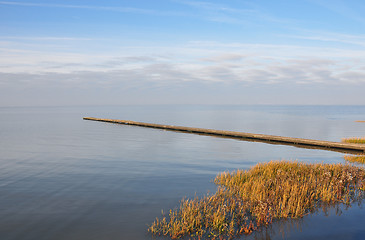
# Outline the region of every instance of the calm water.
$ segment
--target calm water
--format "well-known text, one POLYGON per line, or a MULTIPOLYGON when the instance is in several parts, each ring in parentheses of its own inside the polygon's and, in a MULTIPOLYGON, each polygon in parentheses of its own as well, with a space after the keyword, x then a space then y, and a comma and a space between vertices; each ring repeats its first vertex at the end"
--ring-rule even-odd
MULTIPOLYGON (((353 122, 357 120, 365 120, 365 106, 165 106, 98 106, 100 107, 0 108, 0 240, 85 239, 153 239, 146 230, 156 217, 160 217, 162 208, 166 211, 177 206, 183 197, 201 196, 216 189, 211 181, 219 172, 237 169, 247 169, 259 162, 284 159, 312 162, 339 163, 344 161, 341 153, 227 139, 82 120, 84 116, 122 119, 138 121, 278 135, 337 141, 344 137, 365 136, 365 124, 353 122)), ((354 206, 338 216, 332 211, 327 215, 320 212, 297 221, 278 223, 257 235, 241 239, 365 239, 365 210, 360 206, 354 206)))

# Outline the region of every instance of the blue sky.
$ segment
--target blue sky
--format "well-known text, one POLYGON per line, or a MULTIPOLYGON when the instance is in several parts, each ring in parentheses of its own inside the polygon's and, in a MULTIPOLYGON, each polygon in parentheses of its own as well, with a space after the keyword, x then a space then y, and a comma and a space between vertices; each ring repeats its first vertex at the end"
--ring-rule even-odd
POLYGON ((84 1, 78 0, 30 1, 0 1, 0 106, 33 106, 113 104, 356 104, 365 105, 365 3, 361 0, 265 0, 255 1, 233 0, 227 1, 209 0, 205 1, 183 0, 84 1))

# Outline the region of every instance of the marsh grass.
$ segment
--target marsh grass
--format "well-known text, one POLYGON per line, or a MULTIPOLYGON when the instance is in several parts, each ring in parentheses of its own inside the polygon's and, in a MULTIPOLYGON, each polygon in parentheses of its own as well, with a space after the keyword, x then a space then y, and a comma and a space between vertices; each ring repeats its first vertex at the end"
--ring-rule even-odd
MULTIPOLYGON (((365 164, 365 155, 345 155, 344 158, 346 161, 360 163, 365 164)), ((365 137, 359 138, 353 137, 355 138, 344 138, 343 137, 342 142, 350 143, 361 144, 365 144, 365 137)))
POLYGON ((148 229, 153 235, 168 236, 174 239, 182 237, 197 239, 230 239, 243 234, 249 234, 263 226, 267 226, 276 219, 300 218, 319 209, 342 203, 349 204, 354 201, 362 199, 365 188, 365 170, 354 166, 341 164, 306 164, 297 162, 281 161, 258 164, 248 171, 238 170, 231 173, 225 172, 218 175, 214 181, 218 186, 217 192, 213 195, 208 195, 202 198, 186 199, 182 200, 179 207, 169 212, 168 216, 157 218, 148 229))
POLYGON ((346 155, 345 154, 344 159, 347 161, 356 163, 360 163, 365 164, 365 155, 346 155))
POLYGON ((349 143, 365 144, 365 137, 359 138, 353 137, 355 138, 344 138, 343 137, 342 142, 349 143))

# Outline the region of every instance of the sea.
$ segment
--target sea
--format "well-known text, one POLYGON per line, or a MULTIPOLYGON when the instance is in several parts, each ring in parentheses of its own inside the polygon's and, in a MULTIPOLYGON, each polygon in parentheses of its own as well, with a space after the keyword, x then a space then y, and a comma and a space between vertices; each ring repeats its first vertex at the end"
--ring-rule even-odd
MULTIPOLYGON (((91 117, 128 120, 144 122, 245 132, 333 141, 339 141, 346 137, 365 137, 365 124, 355 120, 365 120, 365 106, 277 106, 255 105, 125 105, 121 106, 9 107, 0 107, 0 240, 80 240, 167 239, 151 235, 147 230, 154 220, 178 206, 183 198, 201 197, 215 192, 217 187, 212 181, 218 173, 240 169, 249 169, 258 163, 280 160, 289 160, 310 163, 345 163, 344 153, 324 150, 302 148, 293 146, 244 141, 239 140, 109 123, 83 120, 83 117, 91 117)), ((296 220, 280 220, 254 234, 238 239, 365 239, 365 210, 360 201, 349 206, 315 213, 296 220)))

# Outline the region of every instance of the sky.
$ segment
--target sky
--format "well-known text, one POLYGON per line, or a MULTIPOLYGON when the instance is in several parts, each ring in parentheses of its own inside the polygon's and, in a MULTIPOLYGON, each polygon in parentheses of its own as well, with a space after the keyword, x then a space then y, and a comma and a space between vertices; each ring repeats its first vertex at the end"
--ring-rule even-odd
POLYGON ((0 1, 0 106, 60 106, 103 105, 158 104, 289 104, 312 105, 365 105, 365 4, 363 0, 213 0, 102 0, 34 0, 0 1))

